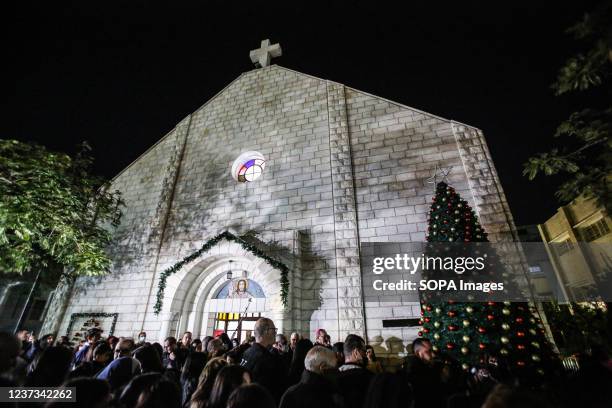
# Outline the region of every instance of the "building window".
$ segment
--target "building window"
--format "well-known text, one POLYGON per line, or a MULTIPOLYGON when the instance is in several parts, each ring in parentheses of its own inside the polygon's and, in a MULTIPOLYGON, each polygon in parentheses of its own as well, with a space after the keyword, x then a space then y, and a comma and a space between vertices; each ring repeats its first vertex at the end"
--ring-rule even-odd
POLYGON ((581 235, 584 240, 588 242, 595 240, 609 233, 610 229, 605 219, 602 218, 596 222, 587 226, 582 229, 581 235))
POLYGON ((565 254, 573 249, 573 244, 569 238, 561 242, 557 242, 553 243, 557 256, 560 256, 565 254))
POLYGON ((540 265, 530 265, 528 268, 529 272, 532 273, 541 273, 542 271, 540 265))
POLYGON ((234 179, 239 182, 251 182, 259 178, 263 173, 266 164, 264 156, 260 153, 255 151, 250 151, 242 154, 235 160, 232 166, 231 174, 234 179))

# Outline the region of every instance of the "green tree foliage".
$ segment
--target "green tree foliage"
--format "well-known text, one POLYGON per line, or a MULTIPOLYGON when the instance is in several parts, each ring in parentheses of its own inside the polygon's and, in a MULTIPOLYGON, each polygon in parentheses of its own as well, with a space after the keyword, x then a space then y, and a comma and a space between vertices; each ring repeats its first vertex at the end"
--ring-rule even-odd
POLYGON ((587 197, 593 197, 612 214, 611 176, 612 172, 612 107, 609 102, 612 95, 610 76, 612 69, 612 7, 609 1, 590 14, 585 15, 584 19, 567 30, 583 47, 584 51, 572 56, 560 70, 556 81, 552 87, 556 95, 572 94, 594 89, 605 94, 607 98, 606 106, 588 107, 571 114, 569 118, 558 126, 555 136, 560 142, 548 152, 539 154, 528 159, 524 166, 523 174, 531 180, 541 173, 548 175, 563 174, 569 177, 567 181, 560 185, 556 194, 561 201, 568 202, 583 194, 587 197))
POLYGON ((608 319, 608 312, 602 303, 586 302, 569 304, 547 303, 543 303, 549 323, 557 345, 563 355, 583 354, 590 351, 593 346, 603 346, 608 348, 612 348, 612 334, 609 330, 608 319))
POLYGON ((110 268, 111 262, 105 250, 111 240, 111 230, 120 222, 122 201, 119 192, 108 192, 109 185, 99 178, 92 175, 90 169, 92 162, 87 144, 83 143, 79 152, 74 157, 61 153, 50 152, 38 145, 0 139, 0 273, 4 275, 27 274, 38 268, 49 269, 60 269, 74 275, 102 275, 110 268))
MULTIPOLYGON (((517 376, 524 379, 533 379, 545 374, 545 366, 550 360, 550 350, 540 321, 532 313, 533 309, 527 303, 509 302, 456 302, 451 300, 443 302, 427 294, 422 294, 422 336, 430 339, 437 353, 447 359, 461 363, 465 370, 484 363, 487 355, 493 355, 499 358, 502 364, 517 376)), ((442 182, 437 185, 429 215, 429 225, 427 241, 431 244, 427 247, 433 248, 434 256, 441 256, 440 251, 452 245, 443 243, 469 243, 473 246, 488 242, 487 234, 479 223, 478 218, 467 202, 460 197, 453 188, 442 182)), ((486 268, 478 273, 488 281, 502 281, 507 285, 509 280, 504 272, 500 263, 494 260, 495 256, 489 256, 486 268)), ((434 279, 441 279, 439 271, 431 271, 427 278, 434 278, 431 274, 439 275, 434 279)))

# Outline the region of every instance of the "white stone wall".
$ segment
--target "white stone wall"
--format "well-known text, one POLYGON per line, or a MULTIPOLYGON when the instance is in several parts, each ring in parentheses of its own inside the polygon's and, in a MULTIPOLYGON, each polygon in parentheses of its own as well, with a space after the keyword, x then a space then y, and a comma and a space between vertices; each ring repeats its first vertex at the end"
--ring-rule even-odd
MULTIPOLYGON (((417 329, 382 329, 382 320, 420 316, 419 305, 399 301, 393 304, 362 304, 358 242, 375 241, 424 241, 433 186, 425 183, 436 164, 453 167, 449 182, 480 212, 484 226, 501 239, 512 227, 511 216, 480 130, 441 118, 334 83, 272 65, 243 74, 178 126, 115 179, 114 186, 124 192, 127 205, 117 244, 111 251, 116 262, 112 274, 87 288, 86 294, 72 296, 61 331, 65 330, 71 312, 119 312, 116 335, 134 335, 144 327, 152 340, 166 336, 171 302, 167 301, 160 317, 153 314, 158 275, 225 229, 239 235, 251 230, 258 231, 264 243, 274 240, 275 256, 287 258, 292 265, 290 303, 284 327, 306 332, 313 339, 316 328, 325 327, 336 342, 352 331, 382 341, 395 337, 407 342, 415 336, 417 329), (241 152, 256 149, 267 158, 265 174, 257 182, 240 184, 229 175, 232 162, 241 152)), ((170 285, 165 297, 184 303, 183 295, 170 285)), ((81 279, 77 286, 84 287, 86 279, 81 279)))
MULTIPOLYGON (((116 245, 111 248, 111 255, 114 262, 111 274, 102 278, 81 278, 77 280, 58 334, 65 334, 71 313, 92 312, 120 313, 114 333, 127 336, 134 336, 142 330, 147 302, 151 289, 156 251, 159 245, 160 226, 165 198, 170 182, 168 176, 178 156, 181 135, 186 132, 182 123, 113 180, 113 188, 121 191, 125 204, 121 224, 116 233, 116 245)), ((157 323, 143 328, 153 331, 158 330, 161 324, 157 323)))

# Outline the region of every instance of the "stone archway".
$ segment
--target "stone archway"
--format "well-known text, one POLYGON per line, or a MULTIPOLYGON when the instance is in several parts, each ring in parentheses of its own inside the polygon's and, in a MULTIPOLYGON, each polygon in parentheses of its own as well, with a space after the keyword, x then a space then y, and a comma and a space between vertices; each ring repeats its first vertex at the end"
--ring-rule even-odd
POLYGON ((168 278, 164 305, 167 305, 162 312, 161 338, 170 335, 178 335, 187 330, 191 331, 195 338, 213 334, 216 313, 244 313, 247 307, 249 313, 256 312, 273 319, 280 331, 293 329, 291 314, 283 305, 281 299, 281 271, 273 267, 262 258, 245 249, 236 242, 223 240, 191 265, 186 265, 181 272, 168 278), (257 283, 262 288, 265 298, 253 298, 249 305, 249 299, 214 299, 220 287, 227 283, 226 275, 230 259, 232 262, 232 269, 239 271, 246 270, 249 278, 257 283))

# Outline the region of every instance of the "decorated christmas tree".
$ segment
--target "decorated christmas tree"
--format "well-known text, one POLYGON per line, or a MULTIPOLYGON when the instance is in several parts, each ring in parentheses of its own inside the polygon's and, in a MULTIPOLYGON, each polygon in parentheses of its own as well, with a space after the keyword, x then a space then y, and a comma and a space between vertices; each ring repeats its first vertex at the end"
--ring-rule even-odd
MULTIPOLYGON (((432 342, 435 352, 444 359, 456 361, 466 370, 483 365, 487 356, 496 356, 518 378, 537 378, 545 374, 546 363, 549 359, 549 349, 540 320, 533 315, 534 309, 524 302, 494 301, 476 302, 459 302, 451 300, 442 300, 431 293, 421 295, 422 309, 422 330, 419 334, 432 342)), ((442 243, 454 243, 445 246, 455 245, 472 246, 479 244, 464 245, 459 243, 488 243, 487 235, 474 212, 465 200, 443 181, 436 185, 436 191, 429 215, 428 244, 428 251, 441 251, 442 243)), ((487 261, 485 273, 510 284, 501 262, 495 261, 495 255, 487 261)), ((433 271, 428 277, 437 272, 433 271)))

